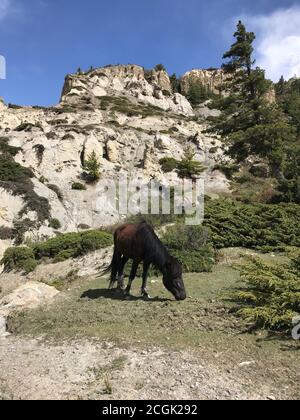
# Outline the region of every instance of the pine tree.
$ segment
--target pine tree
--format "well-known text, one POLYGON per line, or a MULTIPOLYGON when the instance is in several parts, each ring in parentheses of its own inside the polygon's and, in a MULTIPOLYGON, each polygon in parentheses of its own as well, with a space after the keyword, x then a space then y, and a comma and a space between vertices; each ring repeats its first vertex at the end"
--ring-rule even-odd
POLYGON ((243 318, 249 323, 253 323, 253 327, 286 332, 290 335, 292 318, 300 315, 300 285, 299 281, 300 271, 300 256, 299 251, 292 256, 290 264, 276 264, 263 262, 261 258, 248 257, 245 263, 240 264, 241 273, 241 277, 244 283, 242 289, 232 294, 232 299, 239 305, 233 309, 237 314, 243 318), (247 286, 245 289, 245 282, 247 286))
POLYGON ((84 164, 84 168, 87 172, 88 177, 91 182, 95 182, 99 180, 100 178, 100 164, 97 158, 95 151, 93 151, 88 157, 84 164))
POLYGON ((228 154, 238 162, 242 162, 251 155, 268 160, 275 176, 282 177, 282 167, 284 160, 284 143, 293 140, 293 132, 285 116, 277 104, 269 100, 267 96, 273 84, 265 78, 265 71, 255 66, 255 61, 252 56, 254 51, 253 44, 255 37, 254 32, 247 32, 243 23, 239 21, 234 36, 236 40, 229 50, 223 57, 225 61, 222 67, 227 77, 225 84, 226 95, 214 101, 213 105, 221 111, 220 117, 212 118, 210 131, 220 135, 228 146, 228 154))
POLYGON ((293 201, 300 204, 300 79, 292 79, 286 83, 282 77, 276 86, 277 99, 283 111, 289 120, 291 125, 294 127, 296 135, 295 141, 287 143, 285 147, 286 149, 286 157, 283 169, 284 175, 284 179, 280 180, 279 186, 279 190, 282 194, 282 201, 293 201))
POLYGON ((170 81, 173 93, 181 93, 181 85, 180 81, 177 77, 176 73, 175 73, 170 76, 170 81))
POLYGON ((154 70, 158 72, 162 71, 166 71, 166 69, 164 65, 160 63, 156 65, 154 69, 156 69, 154 70))
POLYGON ((182 160, 178 162, 177 171, 179 177, 183 179, 193 179, 201 174, 205 169, 202 164, 198 161, 195 160, 195 152, 192 146, 188 145, 185 149, 184 152, 184 156, 182 160))
POLYGON ((205 101, 210 97, 210 93, 208 88, 202 83, 198 81, 192 81, 190 84, 188 91, 186 96, 187 98, 193 106, 195 106, 199 105, 205 101))

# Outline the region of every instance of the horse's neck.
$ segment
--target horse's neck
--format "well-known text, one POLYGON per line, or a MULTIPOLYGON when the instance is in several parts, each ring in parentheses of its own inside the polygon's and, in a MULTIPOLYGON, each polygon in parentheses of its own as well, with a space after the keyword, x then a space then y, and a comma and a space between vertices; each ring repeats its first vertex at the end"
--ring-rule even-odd
POLYGON ((162 243, 160 243, 160 246, 158 251, 153 257, 152 261, 155 266, 163 273, 166 262, 168 261, 169 255, 168 251, 162 243))

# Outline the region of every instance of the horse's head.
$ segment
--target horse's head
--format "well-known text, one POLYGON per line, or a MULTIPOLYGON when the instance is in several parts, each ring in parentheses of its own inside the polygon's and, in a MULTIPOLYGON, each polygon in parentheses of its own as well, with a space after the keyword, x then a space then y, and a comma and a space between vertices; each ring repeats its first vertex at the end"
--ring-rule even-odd
POLYGON ((165 265, 163 275, 163 283, 167 290, 173 294, 176 300, 180 301, 186 299, 186 293, 182 275, 182 267, 180 263, 174 258, 170 257, 165 265))

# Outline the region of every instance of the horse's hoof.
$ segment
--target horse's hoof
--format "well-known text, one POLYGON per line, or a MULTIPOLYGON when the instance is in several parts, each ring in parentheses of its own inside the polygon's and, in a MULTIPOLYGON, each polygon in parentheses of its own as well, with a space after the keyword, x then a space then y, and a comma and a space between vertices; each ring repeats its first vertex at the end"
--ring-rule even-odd
POLYGON ((151 296, 148 294, 143 294, 142 297, 144 300, 151 300, 151 296))

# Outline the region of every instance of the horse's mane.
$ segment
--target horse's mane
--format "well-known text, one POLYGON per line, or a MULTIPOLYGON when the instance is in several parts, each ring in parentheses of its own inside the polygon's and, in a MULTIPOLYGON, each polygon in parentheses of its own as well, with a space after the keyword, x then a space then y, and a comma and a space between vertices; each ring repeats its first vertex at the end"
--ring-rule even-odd
POLYGON ((170 255, 166 248, 160 240, 156 234, 152 226, 145 222, 142 222, 139 228, 139 233, 141 233, 144 239, 145 247, 145 260, 151 263, 155 266, 160 270, 162 270, 166 263, 170 259, 170 255))

